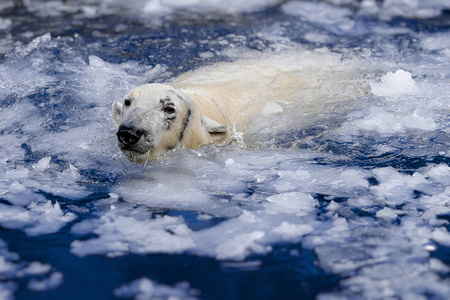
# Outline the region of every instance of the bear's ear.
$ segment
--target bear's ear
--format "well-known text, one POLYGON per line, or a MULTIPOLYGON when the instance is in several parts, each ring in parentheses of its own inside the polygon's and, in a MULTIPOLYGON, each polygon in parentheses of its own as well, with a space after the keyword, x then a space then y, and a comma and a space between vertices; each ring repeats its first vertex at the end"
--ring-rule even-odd
POLYGON ((207 117, 203 116, 201 120, 203 128, 209 133, 214 142, 220 143, 225 142, 228 137, 228 130, 227 126, 225 126, 207 117))
POLYGON ((112 112, 114 121, 118 124, 121 122, 123 110, 123 105, 120 103, 114 102, 112 105, 112 112))

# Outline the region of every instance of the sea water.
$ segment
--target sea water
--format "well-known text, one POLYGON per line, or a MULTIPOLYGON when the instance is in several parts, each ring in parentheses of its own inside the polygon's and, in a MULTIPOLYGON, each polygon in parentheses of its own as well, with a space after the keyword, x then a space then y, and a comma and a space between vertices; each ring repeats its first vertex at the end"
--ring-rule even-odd
POLYGON ((369 299, 390 298, 413 299, 448 299, 450 292, 449 271, 450 161, 449 157, 450 23, 448 1, 346 0, 314 1, 171 1, 167 0, 113 1, 4 1, 0 5, 0 158, 0 299, 107 299, 116 298, 157 299, 369 299), (227 76, 214 64, 225 61, 235 66, 248 61, 263 62, 301 75, 305 82, 292 99, 272 99, 251 122, 245 134, 236 130, 232 144, 221 147, 212 145, 197 150, 177 149, 141 166, 125 160, 118 148, 110 110, 113 101, 120 101, 131 88, 145 83, 169 81, 186 72, 197 70, 203 79, 227 76))

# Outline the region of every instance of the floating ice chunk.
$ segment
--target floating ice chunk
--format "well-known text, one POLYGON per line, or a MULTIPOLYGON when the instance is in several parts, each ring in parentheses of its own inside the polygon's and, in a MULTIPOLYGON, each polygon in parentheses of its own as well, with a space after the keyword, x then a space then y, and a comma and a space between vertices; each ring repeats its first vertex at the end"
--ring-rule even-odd
MULTIPOLYGON (((99 221, 96 223, 97 227, 90 227, 91 223, 81 231, 92 228, 99 237, 84 241, 74 241, 71 245, 71 252, 81 257, 87 255, 100 253, 111 255, 122 255, 128 252, 143 254, 144 253, 181 253, 196 246, 190 236, 191 231, 186 225, 182 223, 182 219, 173 217, 166 216, 162 218, 138 220, 132 217, 123 216, 115 210, 111 210, 101 217, 99 221)), ((79 224, 76 231, 80 230, 79 224)))
POLYGON ((316 23, 331 24, 336 24, 349 21, 348 17, 352 15, 352 11, 349 9, 337 6, 323 2, 314 3, 310 2, 303 2, 291 1, 283 5, 282 4, 282 9, 285 14, 293 15, 301 17, 307 21, 316 23))
POLYGON ((331 201, 329 205, 327 207, 328 210, 332 211, 336 211, 342 207, 339 205, 340 204, 334 201, 331 201))
POLYGON ((372 170, 380 185, 371 187, 370 189, 386 199, 388 204, 392 205, 397 204, 401 204, 411 200, 415 189, 420 190, 421 185, 426 185, 428 182, 423 175, 419 173, 415 173, 412 175, 401 174, 398 171, 391 167, 387 167, 372 170))
POLYGON ((282 222, 281 225, 273 229, 273 232, 280 234, 284 240, 287 240, 293 242, 298 242, 301 237, 314 231, 314 227, 310 225, 306 224, 294 224, 287 222, 282 222))
POLYGON ((283 107, 277 103, 275 102, 267 102, 263 107, 261 111, 262 116, 263 115, 267 115, 278 114, 283 112, 283 107))
POLYGON ((0 30, 5 30, 12 26, 12 21, 9 19, 0 18, 0 30))
POLYGON ((321 33, 315 32, 309 32, 305 33, 304 37, 307 41, 315 43, 330 43, 332 40, 333 42, 333 37, 329 35, 321 33))
POLYGON ((52 289, 54 289, 61 285, 63 281, 63 274, 60 272, 53 272, 49 277, 41 280, 33 279, 30 280, 28 284, 28 288, 34 291, 46 291, 52 289))
POLYGON ((147 0, 143 10, 145 14, 160 15, 169 14, 181 9, 195 12, 216 11, 227 13, 250 12, 257 11, 263 8, 277 3, 277 0, 255 0, 249 1, 231 0, 225 3, 217 0, 206 0, 202 1, 198 0, 178 1, 164 0, 147 0))
POLYGON ((42 172, 50 167, 50 165, 51 157, 44 157, 31 167, 37 172, 42 172))
POLYGON ((446 215, 450 214, 450 187, 447 187, 445 191, 441 193, 430 196, 425 196, 420 198, 420 203, 424 205, 428 209, 424 212, 423 217, 424 219, 428 219, 430 223, 435 225, 442 224, 442 220, 437 220, 437 215, 446 215))
POLYGON ((364 189, 369 187, 369 183, 368 183, 367 179, 364 178, 365 174, 360 170, 350 169, 346 169, 348 170, 343 170, 340 176, 340 185, 343 186, 352 186, 364 189))
POLYGON ((261 222, 262 220, 255 216, 256 215, 251 212, 246 210, 243 210, 241 215, 238 218, 239 220, 250 223, 261 222))
POLYGON ((437 250, 437 247, 435 245, 431 244, 426 244, 425 246, 424 244, 424 249, 430 252, 433 252, 437 250))
POLYGON ((426 49, 431 51, 436 50, 442 50, 450 48, 450 38, 448 34, 444 33, 437 33, 425 38, 421 40, 421 45, 426 49))
POLYGON ((0 2, 0 11, 10 8, 14 7, 15 5, 13 0, 4 0, 4 2, 3 0, 1 4, 0 2))
MULTIPOLYGON (((81 94, 82 97, 98 104, 99 98, 108 101, 108 106, 110 101, 120 99, 134 86, 143 84, 157 75, 163 72, 166 68, 158 64, 154 66, 141 66, 135 61, 127 61, 120 64, 109 63, 96 56, 92 55, 89 58, 89 65, 82 70, 83 78, 87 78, 84 88, 81 94)), ((88 145, 84 144, 86 140, 80 140, 76 145, 82 148, 92 147, 92 142, 88 145)))
POLYGON ((89 192, 84 185, 80 185, 78 181, 81 179, 78 169, 70 165, 66 170, 60 171, 53 170, 44 176, 40 177, 39 180, 33 181, 23 181, 27 184, 29 183, 30 188, 38 189, 47 193, 71 199, 76 199, 86 197, 90 194, 90 190, 89 192))
POLYGON ((155 15, 159 14, 163 15, 170 14, 175 8, 168 6, 164 5, 160 0, 151 0, 146 3, 143 9, 143 13, 155 15))
POLYGON ((367 189, 369 184, 366 178, 370 177, 367 173, 362 170, 324 167, 313 167, 310 165, 306 165, 294 171, 288 170, 282 170, 278 171, 279 178, 277 179, 275 187, 278 192, 300 191, 312 193, 321 193, 331 195, 337 194, 358 195, 364 193, 367 189))
POLYGON ((6 242, 0 239, 0 255, 6 259, 11 261, 15 261, 19 259, 19 255, 17 253, 11 252, 8 250, 6 242))
POLYGON ((1 256, 0 257, 0 274, 10 272, 16 269, 16 265, 15 264, 10 262, 5 259, 5 257, 1 256))
POLYGON ((63 213, 57 201, 54 205, 49 201, 45 203, 33 203, 28 206, 28 212, 22 212, 22 213, 26 219, 23 225, 30 226, 24 229, 25 232, 30 235, 39 235, 46 234, 55 233, 67 223, 72 221, 76 218, 75 214, 69 212, 63 213), (26 216, 28 213, 28 217, 26 216))
POLYGON ((372 94, 379 96, 395 96, 413 93, 417 93, 418 88, 410 73, 406 71, 399 69, 395 73, 389 72, 381 78, 381 83, 370 83, 372 94))
POLYGON ((0 204, 0 223, 3 227, 11 229, 16 229, 20 228, 24 226, 30 222, 30 215, 28 211, 24 208, 16 205, 12 206, 0 204))
POLYGON ((258 260, 252 260, 248 261, 223 261, 221 265, 225 268, 232 269, 236 269, 240 271, 252 271, 259 270, 262 264, 262 261, 258 260))
POLYGON ((144 296, 150 298, 155 295, 153 295, 154 288, 154 284, 153 281, 147 278, 142 278, 133 281, 130 283, 119 287, 114 290, 114 295, 117 297, 130 298, 137 295, 140 297, 144 296))
MULTIPOLYGON (((108 257, 115 257, 122 256, 126 253, 130 252, 129 244, 125 242, 118 240, 112 240, 100 238, 101 239, 93 239, 86 241, 82 241, 76 240, 71 243, 71 252, 79 257, 83 257, 87 255, 98 254, 102 254, 108 257)), ((109 238, 115 238, 114 237, 107 237, 109 238)))
POLYGON ((442 228, 435 228, 432 235, 433 240, 447 247, 450 247, 450 234, 444 227, 442 228))
MULTIPOLYGON (((121 186, 114 191, 123 197, 125 201, 151 207, 194 210, 201 212, 218 216, 238 216, 242 210, 235 206, 227 205, 226 201, 213 201, 211 196, 194 187, 192 183, 195 177, 192 174, 178 168, 169 168, 166 170, 162 169, 156 170, 148 169, 148 171, 133 175, 121 186)), ((240 172, 241 166, 231 158, 226 159, 227 170, 231 172, 240 172)), ((215 181, 214 185, 220 185, 220 182, 215 181)), ((228 180, 224 181, 229 184, 228 180)))
POLYGON ((447 275, 450 271, 450 267, 448 266, 440 260, 436 258, 430 258, 429 264, 431 269, 439 273, 443 274, 447 273, 447 275))
POLYGON ((29 54, 33 51, 44 45, 48 45, 52 39, 51 34, 49 33, 44 34, 44 35, 37 37, 24 47, 18 48, 16 50, 19 54, 25 56, 29 54))
POLYGON ((228 166, 234 164, 234 160, 232 158, 228 158, 225 162, 225 165, 228 166))
POLYGON ((278 181, 277 179, 276 190, 279 192, 285 192, 290 191, 297 188, 298 183, 309 182, 311 182, 309 180, 312 176, 309 171, 305 170, 288 171, 280 170, 278 173, 279 177, 278 181))
POLYGON ((381 6, 380 13, 383 16, 401 16, 409 18, 430 18, 439 16, 442 12, 443 9, 450 7, 450 3, 447 1, 427 1, 413 0, 409 1, 401 0, 389 0, 387 1, 383 1, 381 6))
POLYGON ((197 217, 197 220, 201 221, 205 221, 210 220, 213 218, 212 216, 207 214, 201 214, 203 213, 199 214, 197 217))
POLYGON ((46 212, 39 214, 39 217, 34 217, 33 219, 39 218, 36 221, 36 224, 32 227, 24 229, 26 233, 33 236, 35 235, 39 235, 55 233, 67 223, 75 219, 77 217, 73 213, 69 213, 63 214, 58 210, 51 212, 46 212))
POLYGON ((27 168, 21 167, 17 167, 17 168, 9 170, 5 172, 5 177, 6 179, 15 180, 26 178, 27 178, 29 174, 29 170, 27 168))
POLYGON ((420 115, 416 110, 411 116, 402 116, 398 117, 398 119, 403 126, 407 129, 416 130, 429 131, 433 131, 437 129, 437 125, 433 118, 434 117, 428 117, 420 115))
POLYGON ((385 111, 384 109, 377 107, 371 107, 369 110, 370 114, 361 119, 350 122, 347 126, 349 129, 353 127, 365 131, 374 131, 387 136, 394 135, 400 133, 404 133, 408 130, 433 131, 437 129, 437 125, 433 118, 429 116, 424 116, 416 111, 410 115, 397 115, 393 113, 385 111))
POLYGON ((102 223, 98 221, 100 220, 84 220, 84 221, 74 224, 71 228, 71 233, 75 235, 83 235, 88 234, 94 232, 94 230, 102 223))
POLYGON ((207 52, 203 52, 199 53, 199 57, 206 59, 211 58, 215 57, 214 56, 214 53, 210 51, 205 51, 207 52))
POLYGON ((333 225, 330 230, 333 232, 343 232, 347 234, 348 232, 348 223, 346 219, 341 217, 335 217, 333 221, 333 225))
POLYGON ((397 211, 390 209, 392 208, 386 207, 377 212, 376 215, 379 218, 387 219, 390 220, 396 218, 398 214, 397 215, 397 211))
POLYGON ((159 284, 149 279, 149 278, 144 277, 139 279, 135 280, 128 284, 123 285, 119 287, 114 290, 114 296, 123 298, 144 299, 195 299, 198 294, 196 290, 191 288, 189 282, 181 282, 176 284, 172 287, 167 285, 159 284))
POLYGON ((428 177, 434 181, 444 184, 448 184, 450 181, 450 168, 448 165, 444 164, 440 164, 440 165, 430 167, 430 168, 424 175, 428 177))
POLYGON ((17 290, 18 286, 17 284, 10 281, 8 282, 0 282, 0 299, 10 300, 14 299, 14 292, 17 290))
POLYGON ((294 214, 300 216, 306 215, 309 212, 315 209, 318 204, 318 201, 314 199, 311 195, 299 192, 291 192, 287 193, 284 193, 271 196, 267 198, 268 203, 265 203, 264 205, 268 214, 277 214, 281 213, 290 214, 294 214))
POLYGON ((36 262, 31 262, 26 268, 22 270, 25 274, 32 275, 41 275, 47 273, 51 270, 51 265, 45 264, 40 263, 42 262, 34 261, 36 262))
POLYGON ((68 169, 66 169, 59 173, 57 173, 57 177, 63 182, 68 182, 72 183, 80 180, 81 178, 81 176, 78 169, 71 164, 70 164, 68 169))
POLYGON ((267 247, 264 246, 257 243, 256 240, 261 239, 266 234, 262 231, 254 231, 252 232, 238 235, 231 239, 219 244, 216 248, 216 259, 223 260, 229 259, 230 260, 242 260, 251 253, 258 254, 265 254, 267 251, 267 247))
POLYGON ((11 193, 16 194, 22 192, 26 190, 26 187, 21 184, 20 182, 16 181, 15 181, 10 185, 10 189, 9 187, 11 193))

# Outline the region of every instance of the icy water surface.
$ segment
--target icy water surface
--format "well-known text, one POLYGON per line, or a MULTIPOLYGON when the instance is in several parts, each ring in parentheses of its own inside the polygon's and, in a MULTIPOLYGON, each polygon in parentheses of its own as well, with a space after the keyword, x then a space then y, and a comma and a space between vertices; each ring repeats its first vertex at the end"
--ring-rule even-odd
POLYGON ((115 1, 20 1, 5 0, 0 3, 0 299, 422 299, 450 299, 450 160, 449 156, 450 26, 450 1, 350 0, 308 1, 175 1, 163 0, 115 1), (252 119, 245 136, 238 131, 232 144, 222 147, 208 146, 199 150, 175 150, 144 166, 131 164, 119 152, 110 110, 112 102, 120 100, 131 88, 149 82, 167 82, 188 71, 196 71, 198 80, 231 76, 215 65, 226 61, 234 68, 255 61, 301 75, 305 84, 293 89, 291 99, 275 99, 252 119))

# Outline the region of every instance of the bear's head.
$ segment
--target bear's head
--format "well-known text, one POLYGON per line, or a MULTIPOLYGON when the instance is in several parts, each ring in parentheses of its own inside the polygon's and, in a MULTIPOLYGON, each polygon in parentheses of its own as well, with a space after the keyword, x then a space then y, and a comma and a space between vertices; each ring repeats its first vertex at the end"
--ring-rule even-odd
POLYGON ((123 103, 114 102, 112 107, 113 113, 113 117, 118 126, 117 136, 120 149, 129 160, 135 162, 142 162, 146 160, 150 157, 176 147, 181 140, 192 113, 192 108, 186 96, 182 95, 175 89, 167 85, 161 84, 147 84, 134 89, 125 96, 123 103))

